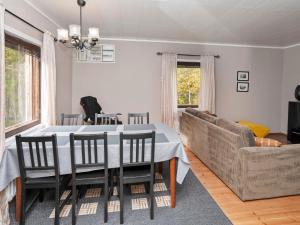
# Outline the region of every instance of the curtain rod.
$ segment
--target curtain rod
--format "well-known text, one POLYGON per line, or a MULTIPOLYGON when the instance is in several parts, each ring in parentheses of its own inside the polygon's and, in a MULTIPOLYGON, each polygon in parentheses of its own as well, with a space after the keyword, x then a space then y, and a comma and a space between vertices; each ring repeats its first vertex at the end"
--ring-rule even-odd
MULTIPOLYGON (((202 55, 190 54, 183 54, 181 53, 176 55, 183 56, 192 56, 197 57, 195 56, 200 56, 202 55)), ((216 58, 220 58, 220 55, 212 55, 216 58)), ((161 55, 164 53, 160 52, 157 52, 157 55, 161 55)))
MULTIPOLYGON (((30 26, 41 33, 45 34, 44 33, 46 32, 42 30, 34 25, 30 23, 24 19, 20 17, 14 13, 10 11, 7 9, 5 9, 5 13, 6 12, 11 15, 20 20, 26 24, 30 26)), ((57 41, 56 37, 53 35, 51 33, 51 36, 53 36, 54 40, 57 41)))

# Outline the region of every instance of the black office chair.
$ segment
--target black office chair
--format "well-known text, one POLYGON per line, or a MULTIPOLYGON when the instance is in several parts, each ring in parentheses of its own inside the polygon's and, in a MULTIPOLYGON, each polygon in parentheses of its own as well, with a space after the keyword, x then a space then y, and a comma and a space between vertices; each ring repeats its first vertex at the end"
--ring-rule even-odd
MULTIPOLYGON (((20 225, 25 225, 26 211, 26 191, 29 189, 47 189, 51 188, 55 189, 55 219, 54 224, 59 225, 59 216, 62 209, 68 200, 70 199, 71 195, 68 195, 66 199, 65 199, 60 206, 60 198, 62 194, 66 188, 69 181, 70 176, 60 176, 59 163, 58 153, 57 148, 57 140, 56 135, 49 136, 33 137, 21 137, 21 135, 16 136, 16 141, 18 156, 21 180, 21 210, 20 225), (29 173, 34 171, 35 172, 46 172, 55 176, 44 177, 40 178, 30 178, 29 173), (23 146, 27 143, 27 147, 23 146), (30 159, 30 161, 24 159, 30 159)), ((41 193, 40 193, 34 197, 32 202, 30 202, 30 208, 32 205, 41 193)))
POLYGON ((60 125, 83 125, 84 123, 84 116, 81 114, 68 114, 62 113, 60 116, 60 125))
POLYGON ((104 195, 105 199, 104 206, 104 222, 107 223, 108 213, 108 197, 109 193, 108 186, 108 179, 109 175, 108 166, 108 153, 107 134, 106 132, 102 134, 94 134, 80 135, 70 134, 71 157, 72 173, 72 224, 75 225, 76 223, 76 204, 77 196, 76 190, 77 186, 86 185, 100 184, 104 184, 104 195), (99 170, 84 173, 80 173, 80 169, 87 169, 90 168, 97 169, 99 170), (80 148, 81 158, 78 163, 78 154, 76 158, 75 156, 76 147, 80 148), (103 146, 103 150, 98 149, 99 144, 103 146), (100 157, 103 160, 99 160, 100 157), (78 147, 76 144, 77 141, 78 147))
POLYGON ((154 195, 153 191, 154 175, 155 170, 154 169, 155 143, 155 131, 149 133, 123 134, 121 131, 120 136, 120 159, 119 182, 120 210, 120 222, 122 225, 124 221, 123 217, 124 211, 124 200, 123 185, 127 184, 138 183, 150 183, 149 187, 150 197, 150 218, 153 219, 154 217, 154 195), (145 159, 145 146, 147 140, 150 140, 151 154, 149 161, 145 159), (124 152, 124 141, 129 141, 130 148, 128 152, 124 152), (124 154, 128 154, 129 158, 129 162, 124 162, 124 154))
POLYGON ((131 124, 131 121, 133 121, 133 124, 144 124, 144 117, 146 121, 145 121, 148 125, 149 123, 149 112, 146 113, 128 113, 128 124, 131 124))

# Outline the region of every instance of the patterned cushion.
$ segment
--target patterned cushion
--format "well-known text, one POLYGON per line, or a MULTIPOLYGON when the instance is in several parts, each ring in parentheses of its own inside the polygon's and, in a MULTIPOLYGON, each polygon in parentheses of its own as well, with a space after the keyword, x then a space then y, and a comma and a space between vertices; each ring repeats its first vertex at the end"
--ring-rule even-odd
POLYGON ((261 147, 281 147, 282 145, 282 143, 276 140, 268 138, 263 138, 255 137, 255 140, 256 146, 261 147))
POLYGON ((218 119, 216 123, 216 125, 232 132, 241 136, 242 140, 242 143, 244 147, 249 147, 256 146, 255 143, 254 136, 250 129, 247 128, 242 126, 237 123, 232 122, 224 119, 218 119))
POLYGON ((204 112, 202 112, 198 110, 192 108, 188 108, 187 107, 186 112, 191 114, 197 117, 207 121, 211 123, 216 124, 216 122, 217 118, 214 116, 208 114, 204 112))

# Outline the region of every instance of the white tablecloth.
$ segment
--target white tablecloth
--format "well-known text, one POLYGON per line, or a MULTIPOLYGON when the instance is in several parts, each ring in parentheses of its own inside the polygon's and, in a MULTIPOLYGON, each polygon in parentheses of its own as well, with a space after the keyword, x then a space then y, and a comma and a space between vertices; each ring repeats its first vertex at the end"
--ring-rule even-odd
MULTIPOLYGON (((61 175, 67 174, 71 174, 70 150, 69 143, 69 133, 83 134, 108 132, 108 150, 109 168, 119 168, 119 133, 122 132, 126 133, 135 132, 148 132, 152 130, 156 130, 155 162, 160 162, 169 160, 175 157, 178 157, 177 172, 177 182, 181 184, 189 169, 189 161, 184 150, 184 148, 179 136, 174 129, 170 128, 164 124, 158 123, 159 124, 137 125, 95 126, 53 126, 36 129, 26 133, 24 136, 32 136, 57 134, 60 171, 61 175)), ((15 141, 13 141, 7 145, 0 165, 0 191, 4 190, 10 182, 20 176, 18 162, 16 146, 15 141)), ((33 177, 38 177, 49 176, 50 174, 35 173, 30 175, 33 177)), ((146 145, 146 160, 151 151, 147 151, 147 143, 146 145)), ((130 147, 124 144, 125 149, 130 147)), ((76 156, 80 156, 81 152, 80 151, 76 156)))

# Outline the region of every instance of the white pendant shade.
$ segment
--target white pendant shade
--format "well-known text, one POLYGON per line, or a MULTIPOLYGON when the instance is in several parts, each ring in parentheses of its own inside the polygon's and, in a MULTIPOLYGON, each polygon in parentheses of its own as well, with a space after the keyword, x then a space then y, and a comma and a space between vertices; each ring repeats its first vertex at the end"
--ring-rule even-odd
POLYGON ((89 27, 89 32, 88 36, 89 40, 90 40, 94 41, 99 40, 100 36, 99 33, 99 29, 94 27, 90 28, 89 27))
POLYGON ((78 25, 77 25, 71 24, 73 25, 69 25, 69 29, 70 37, 75 38, 80 38, 81 31, 81 27, 78 25))
POLYGON ((63 42, 68 41, 69 37, 68 32, 69 34, 68 30, 64 29, 58 29, 57 32, 57 38, 58 40, 63 42))
POLYGON ((77 3, 80 8, 80 25, 74 24, 69 25, 69 30, 65 29, 57 29, 57 37, 58 41, 59 41, 68 47, 74 48, 78 50, 89 49, 93 48, 99 41, 100 40, 99 29, 100 28, 94 27, 89 28, 89 31, 88 36, 82 35, 83 26, 82 25, 82 8, 85 6, 86 2, 85 0, 78 0, 77 3))

